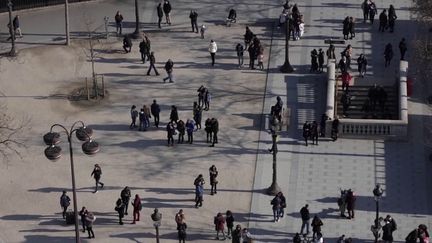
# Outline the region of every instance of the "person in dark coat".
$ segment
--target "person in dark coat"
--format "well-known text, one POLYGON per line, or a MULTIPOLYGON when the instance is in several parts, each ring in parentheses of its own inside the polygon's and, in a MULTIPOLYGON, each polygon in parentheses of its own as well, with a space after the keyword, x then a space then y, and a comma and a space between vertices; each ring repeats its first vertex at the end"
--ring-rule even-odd
POLYGON ((144 38, 140 43, 139 46, 139 50, 141 55, 141 59, 143 63, 144 65, 145 63, 147 58, 146 57, 148 54, 147 46, 144 38))
POLYGON ((120 12, 121 11, 117 11, 117 12, 114 18, 116 25, 116 32, 117 36, 120 35, 122 35, 122 27, 123 17, 120 12))
POLYGON ((387 243, 392 243, 393 241, 393 232, 397 229, 397 225, 393 218, 389 215, 388 214, 384 220, 385 225, 382 228, 383 232, 382 236, 382 240, 383 240, 387 243))
POLYGON ((92 171, 91 176, 93 176, 95 180, 95 191, 92 193, 97 193, 98 191, 98 185, 101 185, 101 189, 102 188, 104 187, 104 183, 100 182, 101 177, 102 173, 101 167, 97 164, 94 165, 94 170, 92 171))
POLYGON ((271 201, 272 209, 274 218, 274 222, 279 222, 280 218, 281 200, 281 199, 278 193, 271 201))
POLYGON ((177 130, 179 131, 178 138, 178 143, 180 144, 184 142, 184 137, 186 129, 184 121, 180 120, 177 123, 177 130))
POLYGON ((343 24, 343 38, 346 40, 348 40, 349 30, 349 24, 350 26, 349 20, 349 16, 348 16, 344 19, 343 24))
POLYGON ((305 141, 305 145, 308 146, 308 139, 310 136, 310 131, 311 127, 308 121, 306 121, 303 125, 302 133, 303 131, 303 137, 305 141))
POLYGON ((179 223, 177 228, 178 232, 178 235, 179 243, 185 243, 186 238, 187 234, 186 232, 187 226, 187 224, 183 221, 184 222, 179 223))
POLYGON ((195 207, 198 208, 198 207, 202 207, 203 197, 203 184, 199 183, 200 184, 196 185, 195 191, 196 197, 195 201, 196 201, 195 207))
POLYGON ((86 217, 88 213, 87 209, 85 208, 87 207, 82 207, 81 212, 80 210, 79 214, 81 218, 81 221, 83 229, 82 232, 85 232, 86 230, 86 217))
POLYGON ((236 46, 236 51, 238 59, 239 68, 241 68, 243 64, 243 56, 244 48, 242 44, 240 43, 239 42, 236 46))
POLYGON ((71 198, 70 200, 69 196, 66 193, 66 191, 63 191, 61 196, 60 199, 60 206, 61 206, 63 210, 62 213, 63 219, 67 218, 66 217, 66 213, 67 209, 70 205, 71 198))
POLYGON ((388 43, 385 48, 384 54, 385 62, 385 67, 388 67, 390 64, 393 57, 393 52, 391 43, 388 43))
POLYGON ((339 125, 339 119, 337 117, 333 120, 332 125, 331 136, 334 142, 335 141, 336 141, 338 137, 339 125))
POLYGON ((171 122, 177 123, 177 122, 179 119, 177 108, 175 105, 172 105, 171 108, 170 118, 171 122))
POLYGON ((386 13, 386 9, 385 8, 379 16, 379 31, 384 32, 387 27, 388 22, 388 18, 386 13))
POLYGON ((174 142, 174 138, 173 137, 175 133, 175 129, 174 124, 171 120, 167 125, 166 129, 167 131, 168 146, 173 146, 174 142))
POLYGON ((233 231, 234 223, 235 220, 231 211, 229 210, 226 211, 226 216, 227 232, 227 236, 230 240, 231 239, 233 235, 233 231))
POLYGON ((305 234, 303 233, 303 232, 306 227, 306 233, 305 233, 307 236, 309 233, 309 227, 310 215, 308 207, 308 204, 305 205, 305 206, 301 208, 300 213, 302 221, 301 229, 300 234, 305 234))
POLYGON ((212 118, 211 121, 211 126, 212 136, 213 138, 212 145, 210 145, 210 147, 214 147, 216 143, 217 144, 218 143, 218 139, 217 135, 219 130, 219 124, 217 119, 216 118, 212 118))
POLYGON ((131 52, 132 44, 132 43, 131 39, 129 35, 125 35, 124 39, 123 40, 123 48, 127 54, 128 53, 131 52))
POLYGON ((402 38, 399 44, 399 48, 401 57, 400 60, 405 60, 404 57, 405 59, 405 54, 407 50, 407 45, 405 39, 406 38, 402 38))
POLYGON ((217 194, 217 186, 218 182, 217 178, 218 174, 218 171, 215 165, 212 165, 209 169, 209 173, 211 189, 211 195, 217 194))
POLYGON ((367 64, 367 60, 364 54, 360 54, 359 58, 357 60, 359 76, 364 77, 366 72, 367 64))
POLYGON ((121 197, 122 201, 125 206, 124 214, 127 215, 128 215, 128 207, 131 196, 131 192, 128 186, 126 186, 121 192, 121 197))
POLYGON ((193 107, 193 118, 195 122, 196 128, 197 129, 201 129, 202 112, 202 108, 199 106, 197 102, 194 102, 193 107))
POLYGON ((249 50, 248 47, 251 43, 254 36, 253 32, 252 32, 248 26, 246 26, 246 31, 244 35, 245 48, 243 49, 248 50, 249 50))
POLYGON ((156 61, 155 59, 154 52, 151 52, 149 58, 150 64, 149 68, 147 72, 148 77, 149 76, 152 69, 153 68, 155 72, 155 73, 158 77, 159 74, 155 66, 156 61))
POLYGON ((212 137, 211 122, 211 118, 207 118, 205 122, 205 123, 206 139, 207 137, 206 143, 212 142, 212 137))
POLYGON ((311 136, 312 144, 314 144, 318 145, 318 139, 319 135, 318 130, 318 125, 316 121, 313 121, 312 125, 311 126, 311 136))
POLYGON ((187 119, 186 123, 185 125, 188 138, 188 143, 191 144, 193 143, 193 134, 195 130, 195 124, 193 120, 191 119, 187 119))
POLYGON ((326 121, 329 120, 329 116, 328 118, 327 114, 322 114, 320 122, 320 135, 321 137, 325 137, 326 133, 326 121))
POLYGON ((20 19, 19 15, 16 15, 14 19, 13 20, 13 26, 15 34, 15 37, 18 32, 19 37, 22 38, 23 36, 22 37, 22 32, 20 27, 20 23, 19 19, 20 19))
POLYGON ((355 36, 355 19, 353 17, 349 17, 349 22, 348 27, 350 35, 350 39, 353 39, 355 36))
POLYGON ((311 52, 311 65, 310 72, 317 72, 318 70, 318 53, 316 49, 313 49, 311 52))
POLYGON ((232 232, 232 243, 243 243, 241 242, 242 230, 241 225, 237 224, 239 225, 236 225, 236 229, 232 232))
POLYGON ((158 23, 158 28, 161 29, 161 23, 163 16, 163 12, 162 7, 160 2, 157 7, 158 23))
POLYGON ((319 64, 318 70, 319 72, 323 72, 324 62, 324 53, 322 49, 320 48, 318 51, 318 66, 319 64))
POLYGON ((393 5, 390 5, 388 12, 388 26, 390 30, 391 33, 395 32, 394 31, 395 21, 397 18, 394 7, 393 5))
POLYGON ((351 189, 349 189, 346 196, 346 200, 348 215, 348 219, 353 219, 355 216, 355 207, 356 197, 351 189))
POLYGON ((377 14, 377 9, 375 3, 371 0, 369 2, 369 19, 372 25, 374 23, 374 19, 376 14, 377 14))
POLYGON ((158 128, 160 116, 160 107, 156 100, 153 100, 153 102, 150 108, 151 110, 151 114, 153 115, 154 119, 155 126, 158 128))
POLYGON ((122 225, 123 225, 123 223, 122 219, 124 218, 125 212, 125 206, 121 198, 119 198, 116 203, 116 205, 115 209, 118 213, 119 219, 119 224, 122 225))
POLYGON ((321 226, 323 226, 323 223, 321 219, 316 215, 315 215, 311 223, 313 234, 312 236, 314 240, 317 235, 317 234, 321 234, 321 226))
POLYGON ((172 9, 172 7, 169 1, 170 0, 164 0, 163 9, 164 15, 165 13, 166 20, 166 24, 171 25, 170 13, 172 9))
POLYGON ((363 11, 364 24, 365 22, 366 24, 367 19, 368 21, 369 13, 369 0, 364 0, 361 6, 361 7, 363 11))
POLYGON ((280 200, 281 198, 281 205, 279 213, 279 217, 282 218, 284 217, 284 212, 286 211, 284 211, 286 207, 286 199, 282 192, 280 192, 278 193, 280 200))
POLYGON ((191 20, 191 22, 192 32, 196 31, 194 32, 198 33, 198 29, 197 20, 198 15, 196 11, 195 10, 191 10, 189 17, 191 20))
POLYGON ((172 72, 173 74, 173 66, 174 64, 172 60, 170 59, 169 58, 165 65, 165 69, 167 73, 168 76, 167 77, 163 79, 164 83, 169 79, 169 82, 172 83, 174 82, 172 72))
POLYGON ((343 111, 342 113, 344 117, 347 117, 348 115, 347 113, 349 108, 351 104, 351 95, 350 95, 348 90, 345 90, 342 95, 341 98, 342 108, 343 106, 343 111))

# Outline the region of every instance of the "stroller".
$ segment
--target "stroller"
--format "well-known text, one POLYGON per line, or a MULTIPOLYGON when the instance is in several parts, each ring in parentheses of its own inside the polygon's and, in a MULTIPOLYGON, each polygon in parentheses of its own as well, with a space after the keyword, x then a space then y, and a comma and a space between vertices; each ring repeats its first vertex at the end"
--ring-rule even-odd
POLYGON ((230 9, 229 14, 226 20, 226 24, 229 28, 230 27, 232 23, 236 23, 236 10, 232 9, 230 9))

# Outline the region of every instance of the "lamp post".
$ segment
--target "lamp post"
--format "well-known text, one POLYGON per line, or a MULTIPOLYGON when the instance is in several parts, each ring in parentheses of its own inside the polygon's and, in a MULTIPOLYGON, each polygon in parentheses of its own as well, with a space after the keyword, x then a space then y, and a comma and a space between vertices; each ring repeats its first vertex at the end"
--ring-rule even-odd
POLYGON ((153 220, 155 229, 156 231, 156 243, 159 243, 159 227, 161 224, 162 215, 158 210, 156 207, 153 214, 151 214, 151 219, 153 220))
POLYGON ((277 182, 277 151, 278 153, 277 142, 278 136, 277 131, 281 129, 280 124, 280 122, 274 114, 272 115, 272 119, 270 122, 271 126, 272 138, 272 148, 269 150, 272 152, 273 160, 272 166, 273 170, 272 175, 272 182, 271 186, 267 189, 267 194, 271 195, 275 195, 281 191, 281 190, 277 182))
POLYGON ((289 13, 288 13, 286 17, 285 25, 286 29, 285 42, 285 61, 283 65, 282 67, 281 65, 280 71, 283 73, 292 73, 294 70, 290 63, 289 58, 289 43, 290 33, 291 17, 289 13))
POLYGON ((56 161, 61 157, 62 148, 56 145, 60 143, 60 133, 52 131, 56 127, 58 127, 66 133, 69 146, 70 159, 71 171, 72 182, 73 200, 74 213, 75 223, 75 229, 76 243, 80 243, 79 235, 78 214, 77 205, 76 190, 75 181, 74 164, 73 157, 72 138, 72 134, 75 133, 76 137, 81 141, 85 141, 82 145, 82 149, 85 154, 89 155, 93 155, 99 151, 99 147, 98 143, 92 140, 91 137, 93 132, 91 128, 86 127, 82 121, 78 121, 73 124, 69 130, 64 126, 60 124, 55 124, 51 126, 50 131, 43 136, 44 142, 49 146, 44 150, 45 155, 49 160, 56 161), (78 124, 82 125, 79 127, 74 127, 78 124))
POLYGON ((375 243, 378 243, 379 236, 379 232, 381 228, 379 214, 379 202, 381 198, 384 191, 383 190, 378 183, 373 190, 374 199, 376 204, 376 212, 375 223, 373 227, 371 227, 371 229, 374 235, 375 239, 375 243), (372 229, 373 228, 375 229, 372 229))
POLYGON ((66 43, 65 43, 68 47, 70 44, 70 39, 69 22, 69 15, 68 0, 65 0, 65 25, 66 39, 66 43))
POLYGON ((10 56, 16 56, 15 41, 15 30, 13 25, 12 14, 12 9, 13 5, 11 1, 12 0, 8 0, 7 6, 8 4, 9 20, 9 30, 11 37, 10 35, 11 41, 11 49, 9 53, 10 56))
POLYGON ((139 15, 139 11, 138 0, 135 0, 135 18, 136 16, 135 30, 132 35, 133 38, 135 39, 140 37, 139 25, 140 25, 139 15))

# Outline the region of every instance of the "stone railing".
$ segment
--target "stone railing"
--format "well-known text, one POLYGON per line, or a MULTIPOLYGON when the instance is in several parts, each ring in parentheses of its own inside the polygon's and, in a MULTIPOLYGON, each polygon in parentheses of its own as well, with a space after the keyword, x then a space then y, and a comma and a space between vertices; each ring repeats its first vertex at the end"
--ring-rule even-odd
MULTIPOLYGON (((408 112, 407 89, 407 82, 408 62, 404 61, 400 61, 398 82, 398 98, 399 120, 360 119, 340 119, 339 132, 340 137, 371 138, 385 138, 404 139, 407 137, 408 129, 408 112)), ((327 100, 326 113, 330 118, 334 119, 336 114, 335 109, 337 100, 335 99, 337 90, 335 73, 336 71, 336 64, 330 60, 327 67, 328 78, 327 91, 327 100)), ((332 121, 328 121, 326 125, 326 134, 330 134, 331 126, 332 121)))

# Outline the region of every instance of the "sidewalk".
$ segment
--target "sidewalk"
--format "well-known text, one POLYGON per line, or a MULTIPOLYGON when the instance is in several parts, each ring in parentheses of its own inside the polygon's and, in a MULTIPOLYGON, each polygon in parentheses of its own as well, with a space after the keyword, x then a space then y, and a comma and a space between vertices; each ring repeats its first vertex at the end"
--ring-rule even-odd
MULTIPOLYGON (((365 140, 343 139, 332 142, 328 139, 321 139, 319 146, 313 145, 305 146, 301 134, 302 124, 306 121, 318 121, 325 108, 326 94, 326 74, 309 74, 310 50, 321 48, 325 51, 329 47, 323 43, 325 38, 342 36, 342 20, 347 16, 357 17, 356 38, 347 42, 354 47, 352 71, 357 76, 355 61, 360 53, 365 53, 371 66, 368 79, 355 81, 370 85, 374 83, 392 85, 399 55, 398 44, 401 38, 407 36, 414 36, 415 30, 409 23, 408 1, 393 1, 398 18, 395 33, 377 33, 378 25, 377 20, 373 27, 362 23, 362 14, 359 1, 318 1, 306 0, 298 3, 300 12, 306 17, 305 35, 301 41, 290 41, 290 60, 296 71, 292 74, 279 73, 276 69, 284 63, 284 38, 276 38, 273 42, 270 69, 275 71, 269 73, 264 113, 269 113, 270 107, 276 103, 276 96, 281 96, 291 111, 291 124, 287 132, 283 132, 278 143, 278 183, 287 200, 286 216, 279 223, 274 223, 270 202, 273 197, 263 194, 264 189, 270 186, 272 175, 272 155, 266 151, 271 145, 271 137, 266 130, 262 130, 260 136, 259 153, 257 162, 249 226, 260 242, 289 242, 295 233, 300 231, 301 221, 299 210, 308 203, 311 216, 318 214, 325 223, 322 230, 325 242, 335 242, 338 237, 343 234, 354 239, 354 242, 373 242, 373 236, 369 229, 375 217, 375 204, 372 193, 375 184, 380 183, 386 191, 380 205, 380 216, 392 215, 398 225, 398 229, 394 233, 395 241, 403 241, 408 233, 421 223, 430 225, 432 219, 430 215, 432 203, 430 193, 431 180, 427 174, 431 166, 426 157, 422 129, 415 129, 423 126, 423 121, 431 113, 424 105, 410 101, 410 136, 407 142, 394 142, 378 140, 365 140), (355 220, 339 219, 337 202, 340 188, 353 190, 357 196, 355 220), (394 56, 392 65, 388 70, 384 69, 382 53, 387 42, 393 43, 394 56)), ((376 1, 379 14, 385 6, 383 1, 376 1)), ((336 56, 340 53, 346 45, 337 45, 336 56)), ((417 95, 421 95, 421 90, 417 90, 417 95)))

